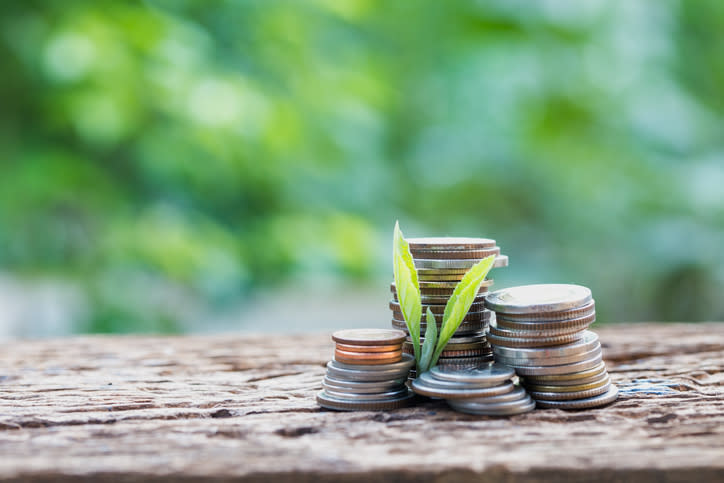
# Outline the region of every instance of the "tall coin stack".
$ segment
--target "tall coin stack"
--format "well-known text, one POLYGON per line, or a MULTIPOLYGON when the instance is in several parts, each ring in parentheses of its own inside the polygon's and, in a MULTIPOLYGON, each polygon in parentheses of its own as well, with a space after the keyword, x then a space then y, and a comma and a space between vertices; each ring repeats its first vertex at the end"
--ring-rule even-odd
POLYGON ((332 336, 335 346, 334 360, 328 362, 326 375, 322 383, 323 389, 317 396, 317 403, 324 408, 344 411, 365 410, 382 410, 393 409, 405 406, 413 395, 406 386, 409 370, 414 364, 414 357, 402 353, 402 344, 407 334, 399 330, 379 329, 350 329, 335 332, 332 336))
MULTIPOLYGON (((440 330, 445 307, 456 286, 468 270, 481 260, 491 255, 496 255, 494 267, 502 267, 508 265, 508 257, 500 254, 500 248, 496 246, 495 240, 482 238, 435 237, 431 238, 407 238, 418 275, 423 307, 420 325, 420 345, 424 342, 427 306, 431 308, 440 330)), ((487 341, 485 333, 491 317, 491 311, 484 307, 484 297, 494 280, 485 280, 482 285, 469 311, 441 354, 438 363, 439 367, 462 368, 473 367, 492 360, 492 350, 487 341)), ((408 354, 413 354, 413 346, 398 302, 396 288, 393 281, 390 288, 394 298, 389 304, 392 311, 392 327, 404 331, 409 335, 403 347, 403 351, 408 354)), ((410 373, 411 379, 416 376, 414 368, 410 373)))
POLYGON ((515 368, 521 383, 540 408, 582 409, 602 406, 614 401, 618 394, 618 389, 611 382, 602 358, 602 350, 597 334, 586 329, 595 321, 595 303, 588 288, 576 285, 558 284, 545 284, 522 286, 499 290, 486 296, 486 306, 496 312, 495 321, 490 324, 488 338, 493 348, 495 360, 515 368))
POLYGON ((515 386, 511 380, 516 374, 511 367, 497 363, 489 363, 475 368, 449 370, 447 367, 435 366, 412 381, 411 386, 416 393, 427 396, 445 399, 448 404, 455 410, 471 414, 495 416, 510 416, 527 412, 535 409, 535 403, 523 388, 515 386))

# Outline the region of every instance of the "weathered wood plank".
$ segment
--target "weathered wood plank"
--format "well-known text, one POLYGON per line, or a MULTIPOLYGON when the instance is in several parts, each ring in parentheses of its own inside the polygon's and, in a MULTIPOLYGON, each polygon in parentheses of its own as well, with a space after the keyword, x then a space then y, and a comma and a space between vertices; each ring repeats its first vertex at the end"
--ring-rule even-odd
POLYGON ((598 327, 610 373, 621 389, 620 401, 606 408, 579 412, 541 410, 507 419, 469 416, 450 411, 444 403, 428 400, 414 407, 385 413, 337 413, 319 409, 314 399, 333 347, 328 336, 94 337, 12 343, 0 345, 0 481, 61 481, 80 478, 103 481, 182 481, 199 477, 215 481, 260 481, 273 477, 280 481, 542 481, 553 477, 584 481, 724 481, 724 323, 617 325, 598 327))

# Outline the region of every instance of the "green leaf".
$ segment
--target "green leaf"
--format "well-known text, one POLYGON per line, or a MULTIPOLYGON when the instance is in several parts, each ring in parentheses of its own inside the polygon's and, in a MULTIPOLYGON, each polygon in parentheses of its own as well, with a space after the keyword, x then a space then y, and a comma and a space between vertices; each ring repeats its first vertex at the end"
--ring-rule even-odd
POLYGON ((430 369, 430 363, 435 350, 438 335, 436 319, 429 306, 427 308, 427 327, 425 333, 425 339, 422 348, 421 358, 418 367, 418 375, 430 369))
POLYGON ((419 365, 421 355, 420 350, 420 321, 422 309, 417 272, 409 249, 409 245, 404 238, 399 226, 399 222, 396 221, 393 239, 393 269, 398 301, 412 341, 416 360, 419 365))
POLYGON ((435 365, 441 353, 451 337, 459 327, 473 302, 482 283, 493 265, 496 255, 492 255, 479 262, 468 271, 463 278, 457 285, 452 295, 447 302, 443 316, 443 320, 435 352, 431 362, 431 366, 435 365))

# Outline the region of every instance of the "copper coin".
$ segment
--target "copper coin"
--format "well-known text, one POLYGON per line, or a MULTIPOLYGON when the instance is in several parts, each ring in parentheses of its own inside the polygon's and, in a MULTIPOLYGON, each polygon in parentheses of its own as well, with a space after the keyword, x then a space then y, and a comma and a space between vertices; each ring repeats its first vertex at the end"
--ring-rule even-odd
POLYGON ((402 351, 402 346, 393 351, 383 352, 370 352, 366 353, 362 352, 353 352, 342 350, 337 347, 335 350, 335 359, 338 360, 342 359, 358 361, 363 360, 370 360, 374 361, 396 359, 401 359, 402 351))
POLYGON ((384 345, 378 346, 373 346, 353 345, 337 343, 336 348, 343 351, 357 353, 376 353, 393 352, 401 349, 401 344, 384 345))
POLYGON ((342 356, 335 353, 334 361, 345 364, 355 366, 359 365, 366 366, 379 365, 383 365, 395 363, 401 361, 402 352, 400 350, 400 355, 396 357, 388 359, 365 359, 347 358, 342 356))
POLYGON ((496 246, 496 241, 492 239, 469 237, 419 237, 415 238, 410 238, 406 239, 411 249, 448 250, 459 250, 482 249, 488 248, 496 246))
POLYGON ((405 340, 406 334, 400 330, 388 329, 347 329, 334 332, 331 338, 338 343, 353 345, 370 345, 374 346, 400 344, 405 340))

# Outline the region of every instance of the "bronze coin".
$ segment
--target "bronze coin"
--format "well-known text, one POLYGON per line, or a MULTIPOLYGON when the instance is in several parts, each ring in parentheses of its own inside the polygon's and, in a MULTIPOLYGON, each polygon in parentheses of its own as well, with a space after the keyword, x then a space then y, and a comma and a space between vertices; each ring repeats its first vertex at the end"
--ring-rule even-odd
POLYGON ((402 350, 397 357, 388 359, 367 359, 347 358, 336 353, 335 352, 334 361, 350 365, 379 365, 390 364, 395 363, 401 361, 402 352, 402 350))
POLYGON ((335 350, 335 360, 339 355, 339 357, 350 360, 376 360, 401 359, 402 347, 400 347, 392 351, 382 352, 370 352, 366 353, 362 352, 352 352, 343 350, 338 347, 335 350))
POLYGON ((362 353, 376 353, 393 352, 401 349, 401 344, 373 346, 354 345, 337 343, 336 348, 347 352, 362 353))

